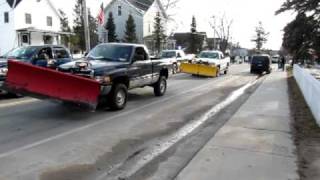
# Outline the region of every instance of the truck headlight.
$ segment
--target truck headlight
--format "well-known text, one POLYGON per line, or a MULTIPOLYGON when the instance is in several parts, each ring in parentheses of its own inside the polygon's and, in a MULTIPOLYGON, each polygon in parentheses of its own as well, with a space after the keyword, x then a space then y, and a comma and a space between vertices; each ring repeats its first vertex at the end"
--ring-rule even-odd
POLYGON ((111 77, 109 76, 96 76, 95 79, 97 81, 104 84, 110 84, 111 82, 111 77))
POLYGON ((0 68, 0 75, 7 75, 8 69, 6 68, 0 68))

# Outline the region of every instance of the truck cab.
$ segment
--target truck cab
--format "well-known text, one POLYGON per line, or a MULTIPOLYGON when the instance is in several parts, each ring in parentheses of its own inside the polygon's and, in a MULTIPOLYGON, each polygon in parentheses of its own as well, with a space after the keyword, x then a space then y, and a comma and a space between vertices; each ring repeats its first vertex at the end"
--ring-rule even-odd
POLYGON ((202 51, 199 55, 197 59, 196 58, 196 62, 203 63, 208 63, 208 64, 217 66, 219 72, 224 72, 224 74, 227 74, 228 69, 230 65, 230 59, 229 57, 225 57, 223 53, 220 51, 202 51))
POLYGON ((101 92, 100 97, 102 101, 110 101, 112 109, 120 109, 124 108, 127 98, 127 91, 131 89, 144 87, 146 86, 150 86, 154 87, 154 94, 157 96, 162 96, 165 94, 167 85, 166 81, 168 77, 168 65, 160 61, 155 61, 151 60, 148 49, 144 45, 120 43, 108 43, 104 44, 101 44, 92 49, 84 59, 65 64, 59 67, 59 71, 92 79, 100 83, 101 87, 101 92))

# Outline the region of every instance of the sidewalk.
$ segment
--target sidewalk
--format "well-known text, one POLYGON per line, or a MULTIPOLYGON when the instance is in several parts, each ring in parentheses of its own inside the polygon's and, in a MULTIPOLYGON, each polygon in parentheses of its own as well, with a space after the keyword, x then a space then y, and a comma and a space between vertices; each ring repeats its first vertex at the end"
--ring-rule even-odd
POLYGON ((177 180, 258 180, 289 180, 298 179, 295 149, 290 132, 290 114, 287 89, 287 77, 285 72, 276 71, 270 74, 263 83, 241 108, 238 111, 217 133, 193 159, 183 171, 178 175, 177 180))

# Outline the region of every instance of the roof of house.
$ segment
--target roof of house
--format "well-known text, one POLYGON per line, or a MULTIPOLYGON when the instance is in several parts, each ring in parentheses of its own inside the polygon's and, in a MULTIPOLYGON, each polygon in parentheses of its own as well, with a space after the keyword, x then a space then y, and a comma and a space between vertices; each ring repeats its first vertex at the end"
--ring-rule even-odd
MULTIPOLYGON (((188 37, 193 33, 189 32, 177 32, 179 33, 174 33, 173 37, 176 38, 184 38, 188 37)), ((206 37, 207 36, 206 32, 198 32, 195 34, 200 35, 206 37)))
POLYGON ((15 2, 15 0, 11 0, 7 0, 7 2, 11 8, 15 8, 22 0, 16 0, 17 1, 15 2), (14 3, 16 3, 15 6, 14 3))
POLYGON ((146 11, 150 8, 154 1, 155 0, 128 0, 128 2, 129 2, 137 8, 141 10, 146 11))
MULTIPOLYGON (((164 9, 160 0, 126 0, 124 1, 130 4, 128 5, 130 5, 140 13, 142 14, 147 11, 148 11, 151 6, 152 6, 154 2, 157 2, 159 6, 160 10, 165 18, 167 18, 167 15, 164 9)), ((109 8, 112 4, 116 2, 118 0, 112 0, 105 8, 105 10, 109 8)))

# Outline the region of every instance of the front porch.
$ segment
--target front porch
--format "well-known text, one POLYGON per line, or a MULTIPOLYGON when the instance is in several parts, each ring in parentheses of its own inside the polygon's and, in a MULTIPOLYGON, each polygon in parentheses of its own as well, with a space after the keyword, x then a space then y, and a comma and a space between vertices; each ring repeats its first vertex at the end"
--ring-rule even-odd
POLYGON ((70 36, 72 35, 72 33, 66 32, 59 32, 53 31, 43 30, 32 28, 23 28, 25 29, 20 29, 16 30, 17 34, 18 46, 38 45, 50 44, 55 45, 60 45, 61 43, 61 35, 70 36))

